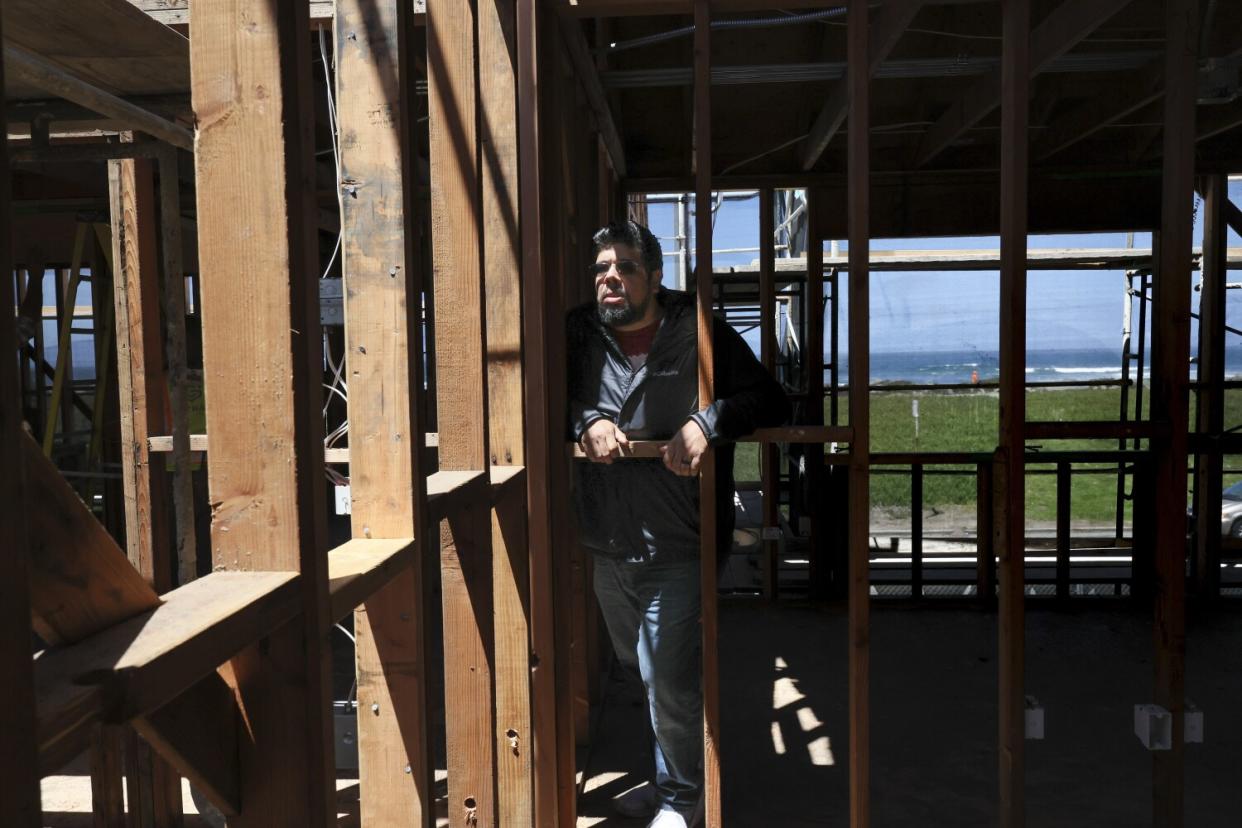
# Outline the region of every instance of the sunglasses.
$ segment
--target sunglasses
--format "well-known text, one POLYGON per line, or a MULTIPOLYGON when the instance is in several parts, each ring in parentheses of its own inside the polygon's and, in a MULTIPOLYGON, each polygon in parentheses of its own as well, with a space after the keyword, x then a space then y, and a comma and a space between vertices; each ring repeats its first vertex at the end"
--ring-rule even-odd
POLYGON ((592 264, 587 267, 588 274, 596 277, 607 274, 614 265, 618 273, 623 276, 634 276, 640 271, 641 267, 639 263, 632 260, 625 259, 621 259, 614 262, 597 262, 592 264))

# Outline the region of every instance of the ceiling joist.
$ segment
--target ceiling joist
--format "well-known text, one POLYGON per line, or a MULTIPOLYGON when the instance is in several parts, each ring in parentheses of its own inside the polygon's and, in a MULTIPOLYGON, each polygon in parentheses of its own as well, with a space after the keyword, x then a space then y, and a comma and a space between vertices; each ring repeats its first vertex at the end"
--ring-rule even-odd
MULTIPOLYGON (((1131 1, 1129 0, 1100 0, 1090 3, 1079 0, 1065 0, 1032 32, 1030 40, 1030 71, 1032 76, 1042 71, 1054 60, 1067 52, 1131 1)), ((958 99, 925 134, 917 155, 916 166, 924 166, 946 149, 965 132, 976 125, 999 105, 1001 98, 1001 79, 998 71, 978 78, 965 95, 958 99)))
MULTIPOLYGON (((904 1, 885 4, 871 29, 868 55, 869 71, 873 77, 880 65, 889 55, 924 4, 923 0, 902 0, 904 1)), ((845 120, 848 109, 848 78, 841 78, 833 86, 805 142, 801 158, 802 170, 808 170, 813 167, 845 120)))

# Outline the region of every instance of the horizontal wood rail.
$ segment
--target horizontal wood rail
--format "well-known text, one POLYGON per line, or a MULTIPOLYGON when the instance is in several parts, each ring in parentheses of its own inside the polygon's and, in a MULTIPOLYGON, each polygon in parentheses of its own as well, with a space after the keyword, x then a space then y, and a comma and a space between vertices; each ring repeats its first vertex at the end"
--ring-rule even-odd
POLYGON ((459 471, 439 471, 427 476, 427 498, 430 521, 437 522, 444 519, 457 510, 468 504, 482 503, 491 504, 491 483, 488 474, 482 471, 463 470, 459 471))
POLYGON ((63 765, 85 747, 94 722, 123 723, 161 708, 250 644, 292 619, 298 610, 297 574, 289 572, 215 572, 164 595, 161 605, 72 645, 45 651, 35 658, 35 677, 38 706, 38 742, 41 772, 47 773, 63 765))
POLYGON ((1027 440, 1044 439, 1099 439, 1150 438, 1168 435, 1167 426, 1151 421, 1125 422, 1110 421, 1028 421, 1024 427, 1024 435, 1027 440))
MULTIPOLYGON (((990 452, 890 452, 870 454, 871 466, 934 466, 991 464, 993 456, 990 452)), ((1151 457, 1146 450, 1104 450, 1085 449, 1061 451, 1025 451, 1025 461, 1027 465, 1049 464, 1062 462, 1079 463, 1112 463, 1142 461, 1151 457)), ((827 454, 824 459, 826 465, 848 465, 849 453, 827 454)))
MULTIPOLYGON (((173 439, 171 435, 148 436, 148 451, 158 453, 168 453, 173 451, 173 439)), ((326 448, 325 453, 325 462, 332 463, 349 463, 349 448, 326 448)), ((208 449, 207 434, 190 434, 190 451, 195 452, 206 452, 208 449)), ((428 432, 425 436, 425 445, 429 447, 439 447, 439 434, 434 432, 428 432)))
POLYGON ((331 617, 335 621, 342 619, 386 584, 406 567, 412 565, 416 551, 416 543, 414 538, 384 539, 355 538, 329 551, 328 557, 328 573, 331 617))
MULTIPOLYGON (((738 438, 736 442, 753 443, 779 443, 802 444, 847 443, 853 438, 853 430, 847 426, 784 426, 759 429, 749 435, 738 438)), ((648 459, 661 458, 660 448, 667 444, 668 440, 634 440, 629 443, 629 448, 622 457, 648 459)), ((573 458, 586 458, 585 454, 578 444, 571 444, 573 458)), ((844 457, 849 454, 840 454, 844 457)))

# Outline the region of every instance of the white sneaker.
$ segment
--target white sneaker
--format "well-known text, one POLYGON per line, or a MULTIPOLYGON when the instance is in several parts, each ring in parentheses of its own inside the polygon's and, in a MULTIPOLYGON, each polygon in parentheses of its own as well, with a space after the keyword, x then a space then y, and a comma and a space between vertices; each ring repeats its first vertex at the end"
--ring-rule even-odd
POLYGON ((614 811, 621 816, 634 819, 648 818, 656 813, 657 807, 655 786, 648 782, 644 783, 616 797, 612 801, 614 811))
POLYGON ((646 828, 688 828, 687 823, 684 817, 675 811, 671 810, 660 810, 646 828))

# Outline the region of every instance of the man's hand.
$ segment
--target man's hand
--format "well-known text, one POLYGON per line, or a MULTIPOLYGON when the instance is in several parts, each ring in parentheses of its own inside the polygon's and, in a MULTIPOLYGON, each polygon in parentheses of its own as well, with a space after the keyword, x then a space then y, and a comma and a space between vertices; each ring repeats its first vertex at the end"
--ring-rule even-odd
POLYGON ((628 451, 629 445, 628 439, 615 423, 606 419, 598 419, 590 425, 581 440, 581 445, 585 454, 591 462, 609 464, 622 453, 628 451))
POLYGON ((680 476, 692 477, 698 474, 702 456, 708 446, 707 438, 696 421, 690 419, 665 446, 661 446, 664 464, 670 471, 680 476))

